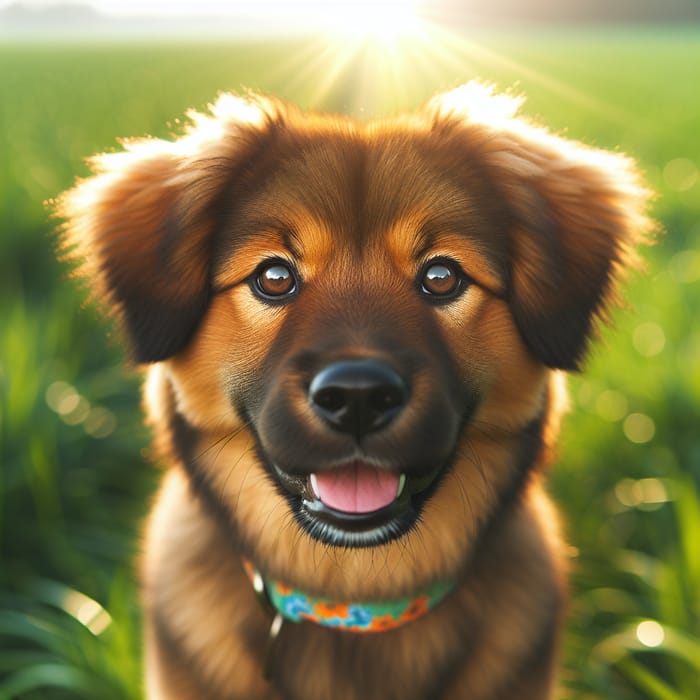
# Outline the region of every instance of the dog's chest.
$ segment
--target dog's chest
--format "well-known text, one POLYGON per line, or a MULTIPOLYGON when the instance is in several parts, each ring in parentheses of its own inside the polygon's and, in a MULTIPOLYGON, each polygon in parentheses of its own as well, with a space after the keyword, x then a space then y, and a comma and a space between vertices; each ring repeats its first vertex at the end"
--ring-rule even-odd
POLYGON ((366 700, 380 697, 384 700, 422 700, 441 697, 451 670, 448 648, 420 643, 431 623, 427 620, 413 623, 403 628, 381 633, 361 634, 323 629, 312 623, 284 623, 271 661, 276 685, 284 689, 282 693, 283 700, 326 700, 331 697, 338 700, 366 700))

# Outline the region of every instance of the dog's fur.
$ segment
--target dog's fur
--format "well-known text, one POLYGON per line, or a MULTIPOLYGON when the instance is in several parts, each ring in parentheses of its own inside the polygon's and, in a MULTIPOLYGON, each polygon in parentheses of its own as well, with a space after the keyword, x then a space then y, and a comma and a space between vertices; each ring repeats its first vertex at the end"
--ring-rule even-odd
POLYGON ((146 628, 148 697, 152 700, 250 699, 321 700, 397 699, 540 700, 553 697, 559 631, 567 592, 559 524, 541 484, 565 402, 561 371, 578 369, 595 326, 612 298, 620 271, 631 263, 634 247, 648 227, 643 190, 631 160, 557 137, 517 115, 519 101, 472 83, 433 100, 413 116, 363 123, 336 116, 308 115, 271 98, 223 95, 208 115, 194 114, 186 133, 172 142, 152 139, 125 142, 123 151, 93 158, 94 175, 63 196, 58 210, 66 220, 63 249, 83 261, 82 272, 121 321, 136 362, 150 365, 144 400, 159 449, 170 465, 148 525, 142 568, 146 628), (347 449, 347 443, 308 408, 309 374, 339 358, 377 358, 409 379, 412 394, 400 417, 359 446, 386 462, 418 472, 427 464, 442 466, 417 517, 405 531, 362 546, 323 540, 304 527, 270 467, 274 461, 304 474, 347 449), (309 622, 284 624, 275 648, 269 682, 261 672, 271 617, 258 603, 242 564, 246 557, 267 577, 338 601, 380 600, 412 595, 439 578, 456 582, 456 589, 428 615, 389 632, 363 635, 326 629, 309 622), (268 257, 287 260, 298 269, 300 289, 283 303, 269 303, 255 295, 251 276, 268 257), (437 257, 456 261, 465 273, 465 291, 444 303, 434 303, 417 284, 422 264, 437 257))

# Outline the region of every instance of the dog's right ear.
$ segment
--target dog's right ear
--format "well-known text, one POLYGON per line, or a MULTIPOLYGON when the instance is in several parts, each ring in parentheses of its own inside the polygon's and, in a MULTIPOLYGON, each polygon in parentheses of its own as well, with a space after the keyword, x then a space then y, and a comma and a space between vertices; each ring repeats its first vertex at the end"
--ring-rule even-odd
POLYGON ((212 108, 212 115, 190 113, 191 123, 182 137, 174 141, 146 139, 124 142, 124 151, 99 155, 89 161, 95 174, 61 196, 57 202, 57 214, 65 220, 61 244, 65 257, 79 261, 78 274, 87 279, 95 294, 119 317, 130 343, 133 359, 139 363, 152 363, 171 356, 183 348, 192 335, 207 306, 209 295, 209 271, 212 241, 224 195, 230 193, 238 178, 248 169, 281 117, 281 106, 258 97, 242 98, 223 94, 212 108))

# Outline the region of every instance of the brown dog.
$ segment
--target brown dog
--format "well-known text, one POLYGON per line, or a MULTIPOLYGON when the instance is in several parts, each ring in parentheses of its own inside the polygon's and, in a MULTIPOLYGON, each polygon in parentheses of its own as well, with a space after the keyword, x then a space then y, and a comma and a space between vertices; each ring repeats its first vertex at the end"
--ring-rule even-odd
POLYGON ((159 446, 171 465, 149 522, 143 564, 149 699, 419 700, 539 700, 553 697, 557 642, 566 587, 558 524, 541 483, 563 405, 561 371, 578 369, 592 331, 645 228, 645 197, 630 160, 559 138, 515 115, 519 101, 472 84, 440 97, 413 116, 361 124, 341 117, 306 115, 271 98, 221 96, 209 116, 197 114, 181 139, 127 141, 124 152, 94 158, 95 174, 62 198, 66 248, 85 262, 82 270, 121 320, 137 363, 150 364, 145 403, 159 446))

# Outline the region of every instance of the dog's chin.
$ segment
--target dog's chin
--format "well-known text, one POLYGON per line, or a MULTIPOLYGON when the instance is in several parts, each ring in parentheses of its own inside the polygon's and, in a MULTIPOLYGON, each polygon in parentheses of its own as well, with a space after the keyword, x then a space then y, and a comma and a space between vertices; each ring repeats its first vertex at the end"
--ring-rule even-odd
POLYGON ((288 501, 298 523, 312 538, 329 545, 349 548, 378 546, 400 538, 416 526, 424 505, 434 490, 446 466, 442 464, 416 477, 382 466, 374 466, 368 462, 356 461, 349 464, 324 470, 323 475, 290 473, 273 463, 273 475, 288 501), (354 498, 342 495, 342 487, 322 488, 322 480, 331 481, 351 469, 362 472, 366 481, 375 482, 374 491, 355 484, 354 489, 366 491, 363 496, 354 498))

